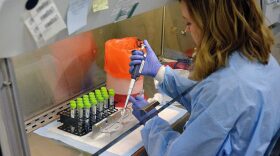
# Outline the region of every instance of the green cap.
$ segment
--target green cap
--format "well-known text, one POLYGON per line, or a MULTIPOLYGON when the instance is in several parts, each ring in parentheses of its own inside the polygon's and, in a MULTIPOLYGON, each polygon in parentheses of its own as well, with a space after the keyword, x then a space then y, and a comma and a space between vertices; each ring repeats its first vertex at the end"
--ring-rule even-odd
POLYGON ((89 96, 89 99, 95 99, 95 96, 89 96))
POLYGON ((77 98, 77 102, 82 101, 84 100, 81 98, 77 98))
POLYGON ((83 106, 83 102, 78 101, 77 108, 78 109, 83 109, 84 105, 83 106))
POLYGON ((115 94, 115 93, 114 89, 109 89, 109 94, 110 96, 114 96, 115 94))
POLYGON ((108 94, 107 90, 102 90, 101 93, 104 94, 108 94))
POLYGON ((75 101, 73 100, 71 100, 70 103, 70 107, 71 109, 75 109, 77 106, 75 101))
POLYGON ((92 99, 91 102, 93 105, 97 105, 97 100, 96 99, 92 99))
POLYGON ((95 97, 95 94, 92 92, 90 92, 89 95, 89 97, 95 97))
POLYGON ((97 99, 98 102, 103 102, 104 100, 105 99, 101 96, 98 96, 97 99))
POLYGON ((89 98, 89 95, 83 95, 83 98, 89 98))
POLYGON ((94 96, 90 96, 89 99, 91 100, 92 99, 96 99, 96 97, 94 96))
POLYGON ((103 97, 105 100, 109 99, 109 95, 108 94, 104 94, 103 97))
POLYGON ((103 95, 101 94, 96 94, 96 98, 100 97, 101 96, 103 95))
POLYGON ((88 109, 92 106, 91 105, 89 102, 85 102, 85 105, 84 105, 86 109, 88 109))
POLYGON ((89 104, 89 99, 84 99, 83 103, 85 104, 87 101, 89 104))
POLYGON ((89 97, 83 97, 83 101, 89 101, 89 97))
POLYGON ((105 87, 101 87, 101 91, 105 90, 106 92, 107 90, 107 88, 105 87))

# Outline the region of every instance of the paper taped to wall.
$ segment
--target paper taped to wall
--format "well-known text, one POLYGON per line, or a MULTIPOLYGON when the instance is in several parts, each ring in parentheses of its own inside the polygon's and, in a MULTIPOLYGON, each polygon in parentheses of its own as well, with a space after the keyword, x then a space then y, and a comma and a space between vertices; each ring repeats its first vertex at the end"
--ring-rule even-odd
POLYGON ((52 0, 41 0, 37 5, 37 6, 27 13, 26 17, 24 20, 24 22, 29 31, 39 47, 57 34, 62 30, 66 28, 66 26, 55 4, 52 0))
POLYGON ((109 5, 108 0, 93 0, 92 9, 93 13, 94 12, 105 10, 109 8, 109 5))
POLYGON ((90 1, 91 0, 70 0, 69 5, 69 6, 67 14, 67 20, 68 34, 70 35, 75 32, 82 28, 83 27, 87 25, 87 20, 88 12, 90 1))

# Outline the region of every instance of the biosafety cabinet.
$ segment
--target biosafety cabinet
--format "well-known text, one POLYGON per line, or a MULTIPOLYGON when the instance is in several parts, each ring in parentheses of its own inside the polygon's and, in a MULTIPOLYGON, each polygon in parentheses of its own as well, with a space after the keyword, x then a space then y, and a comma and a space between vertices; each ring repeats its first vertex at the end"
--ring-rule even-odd
MULTIPOLYGON (((167 58, 176 60, 195 47, 190 35, 184 32, 184 23, 176 0, 58 0, 0 0, 0 7, 0 106, 0 128, 1 154, 6 156, 53 155, 93 155, 92 147, 76 141, 75 137, 69 138, 60 138, 55 135, 45 137, 36 133, 40 128, 48 126, 59 119, 59 112, 69 107, 69 101, 95 90, 105 86, 106 76, 104 69, 104 54, 106 41, 117 38, 134 37, 141 39, 147 39, 156 53, 161 58, 167 58)), ((131 146, 121 143, 116 143, 121 146, 114 146, 102 154, 107 155, 128 155, 137 154, 142 147, 139 135, 134 138, 126 139, 131 146), (135 144, 138 138, 139 144, 135 144), (126 149, 119 152, 118 149, 126 149)), ((152 97, 157 92, 153 80, 145 78, 144 83, 145 96, 152 97)), ((277 40, 273 53, 279 57, 280 32, 277 21, 273 15, 273 30, 277 40)), ((278 7, 273 1, 262 1, 262 7, 266 6, 266 15, 278 7)), ((180 125, 180 121, 187 118, 186 112, 179 112, 180 118, 174 119, 172 123, 180 125)))

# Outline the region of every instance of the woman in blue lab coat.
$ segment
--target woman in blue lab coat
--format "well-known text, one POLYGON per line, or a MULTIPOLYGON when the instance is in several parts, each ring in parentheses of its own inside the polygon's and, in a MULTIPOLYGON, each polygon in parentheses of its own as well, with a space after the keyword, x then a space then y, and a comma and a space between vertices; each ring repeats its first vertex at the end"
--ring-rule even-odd
MULTIPOLYGON (((254 0, 180 0, 181 6, 182 14, 186 22, 186 31, 190 33, 197 46, 197 50, 194 63, 194 68, 188 79, 179 75, 169 67, 165 67, 161 65, 147 41, 144 42, 146 46, 147 52, 146 62, 142 74, 153 77, 160 82, 160 89, 168 95, 174 98, 188 88, 196 85, 189 93, 180 99, 180 102, 191 114, 189 121, 185 124, 183 133, 181 134, 173 130, 166 121, 157 116, 146 122, 144 127, 141 132, 142 137, 145 148, 148 154, 152 156, 172 155, 197 156, 205 155, 209 156, 214 155, 235 155, 258 156, 264 154, 271 140, 276 133, 280 126, 280 68, 278 63, 270 53, 273 40, 270 30, 265 26, 263 17, 260 9, 254 0)), ((139 109, 148 103, 141 97, 132 98, 131 96, 130 100, 133 104, 133 113, 140 120, 139 109)), ((134 51, 131 57, 130 71, 132 71, 134 65, 139 64, 143 58, 143 53, 139 51, 134 51)))

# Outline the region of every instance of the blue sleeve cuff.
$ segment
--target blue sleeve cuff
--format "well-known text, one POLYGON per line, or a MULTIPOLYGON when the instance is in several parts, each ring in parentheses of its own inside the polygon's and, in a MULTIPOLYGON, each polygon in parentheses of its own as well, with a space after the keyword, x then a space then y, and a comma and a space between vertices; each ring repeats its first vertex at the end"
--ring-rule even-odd
POLYGON ((157 76, 156 74, 155 78, 159 83, 162 83, 164 79, 165 71, 165 67, 163 66, 161 66, 158 71, 157 76))

